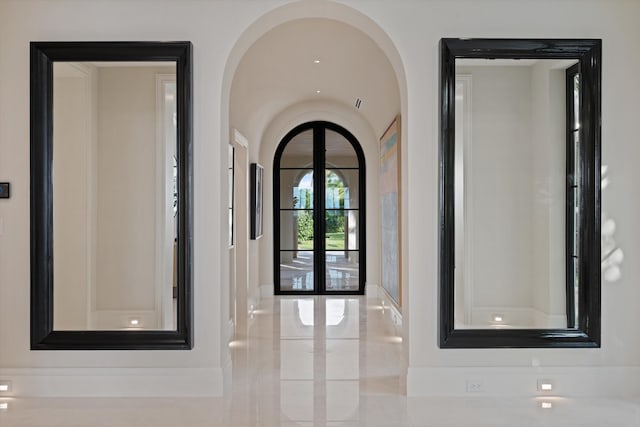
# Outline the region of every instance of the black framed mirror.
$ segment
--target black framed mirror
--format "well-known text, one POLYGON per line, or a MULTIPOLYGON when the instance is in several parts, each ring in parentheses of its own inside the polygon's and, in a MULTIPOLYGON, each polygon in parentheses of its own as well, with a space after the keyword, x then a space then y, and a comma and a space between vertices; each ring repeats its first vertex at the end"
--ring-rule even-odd
POLYGON ((190 42, 31 42, 31 76, 31 350, 122 350, 191 349, 193 343, 192 279, 192 46, 190 42))
POLYGON ((601 39, 461 39, 445 38, 440 41, 440 92, 441 96, 439 182, 439 346, 446 348, 600 347, 600 167, 601 39))

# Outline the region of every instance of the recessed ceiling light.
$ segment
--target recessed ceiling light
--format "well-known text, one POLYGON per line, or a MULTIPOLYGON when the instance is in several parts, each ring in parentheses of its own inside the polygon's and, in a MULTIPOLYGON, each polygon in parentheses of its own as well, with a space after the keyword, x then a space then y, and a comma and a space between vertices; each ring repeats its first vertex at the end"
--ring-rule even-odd
POLYGON ((320 94, 322 92, 320 90, 316 90, 316 94, 320 94))
POLYGON ((314 64, 319 64, 321 61, 318 59, 314 59, 314 64))

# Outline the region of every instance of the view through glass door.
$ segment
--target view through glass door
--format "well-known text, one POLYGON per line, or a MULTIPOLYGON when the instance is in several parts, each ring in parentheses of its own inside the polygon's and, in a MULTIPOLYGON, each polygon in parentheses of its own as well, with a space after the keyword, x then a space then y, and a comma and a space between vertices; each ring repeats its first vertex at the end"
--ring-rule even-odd
POLYGON ((303 294, 308 293, 331 294, 363 294, 365 281, 364 218, 365 195, 364 176, 364 156, 358 141, 344 128, 328 122, 314 122, 298 126, 283 139, 276 152, 274 163, 274 206, 275 294, 303 294))

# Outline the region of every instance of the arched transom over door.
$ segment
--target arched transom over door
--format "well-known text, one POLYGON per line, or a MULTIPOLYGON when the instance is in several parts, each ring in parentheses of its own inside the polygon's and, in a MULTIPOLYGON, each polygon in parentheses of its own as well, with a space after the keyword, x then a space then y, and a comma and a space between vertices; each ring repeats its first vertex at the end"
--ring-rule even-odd
POLYGON ((365 171, 364 154, 356 138, 344 128, 329 122, 312 122, 300 125, 288 133, 281 142, 276 152, 274 162, 274 270, 276 294, 364 294, 366 263, 364 238, 365 234, 365 171))

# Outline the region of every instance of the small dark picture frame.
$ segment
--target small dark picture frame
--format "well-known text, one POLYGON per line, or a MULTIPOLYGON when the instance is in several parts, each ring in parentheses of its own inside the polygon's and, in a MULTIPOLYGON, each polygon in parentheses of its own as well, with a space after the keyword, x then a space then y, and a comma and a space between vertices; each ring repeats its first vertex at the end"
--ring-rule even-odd
POLYGON ((263 234, 263 185, 264 167, 257 163, 251 163, 250 168, 250 208, 251 216, 250 237, 253 241, 259 239, 263 234))
POLYGON ((6 182, 2 182, 4 183, 0 183, 0 198, 10 198, 10 183, 6 182))

